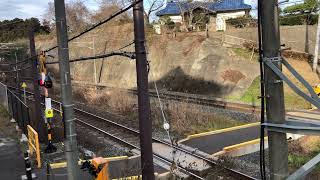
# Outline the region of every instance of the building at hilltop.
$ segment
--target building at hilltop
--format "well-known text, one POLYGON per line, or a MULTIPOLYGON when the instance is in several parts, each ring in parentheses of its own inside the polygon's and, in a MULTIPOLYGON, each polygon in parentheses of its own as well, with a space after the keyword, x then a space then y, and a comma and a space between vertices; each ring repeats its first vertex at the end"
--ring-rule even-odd
POLYGON ((186 24, 190 27, 187 28, 197 29, 199 26, 208 25, 208 24, 218 31, 223 30, 221 31, 226 31, 226 20, 228 19, 240 17, 247 15, 249 15, 251 9, 250 5, 244 3, 244 0, 217 0, 213 2, 199 1, 171 1, 166 3, 165 7, 157 12, 156 14, 160 19, 160 23, 162 19, 170 19, 170 21, 176 24, 186 24))

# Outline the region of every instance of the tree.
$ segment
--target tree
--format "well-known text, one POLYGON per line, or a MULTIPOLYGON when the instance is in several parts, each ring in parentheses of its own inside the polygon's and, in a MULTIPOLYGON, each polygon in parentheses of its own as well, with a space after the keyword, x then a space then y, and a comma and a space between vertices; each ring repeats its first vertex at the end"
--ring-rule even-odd
POLYGON ((301 14, 305 13, 316 12, 317 9, 319 5, 318 4, 317 0, 305 0, 304 3, 297 4, 289 6, 283 9, 283 13, 288 14, 301 14))
MULTIPOLYGON (((99 5, 99 7, 98 11, 91 16, 91 20, 95 23, 100 21, 108 17, 121 9, 121 7, 125 6, 124 4, 128 3, 127 2, 122 0, 102 0, 99 5)), ((131 19, 132 19, 128 13, 129 12, 124 12, 113 20, 112 22, 124 22, 131 21, 131 19)))
POLYGON ((150 24, 151 20, 151 18, 150 20, 152 14, 157 11, 162 7, 163 7, 164 3, 164 1, 162 0, 146 0, 145 2, 144 9, 144 13, 146 18, 144 19, 146 19, 146 23, 150 24))
POLYGON ((24 20, 22 19, 16 18, 12 20, 8 20, 0 21, 0 42, 5 42, 14 41, 18 39, 25 38, 28 36, 28 33, 31 28, 33 28, 36 33, 49 33, 47 32, 51 30, 49 29, 47 29, 48 31, 42 31, 45 27, 39 23, 41 22, 36 18, 32 18, 24 20))
MULTIPOLYGON (((68 24, 69 31, 73 32, 76 31, 80 31, 87 27, 90 22, 89 20, 90 18, 90 13, 83 1, 77 0, 72 0, 67 3, 66 6, 67 26, 68 24)), ((44 15, 44 19, 49 23, 49 27, 54 30, 55 24, 55 14, 54 3, 49 1, 46 11, 44 15)))
POLYGON ((180 11, 180 16, 182 17, 182 21, 184 28, 188 31, 193 30, 196 25, 200 26, 200 27, 205 25, 205 24, 209 22, 209 15, 211 11, 209 8, 209 3, 213 3, 218 1, 220 0, 217 0, 195 1, 189 0, 190 1, 177 0, 177 5, 180 11))

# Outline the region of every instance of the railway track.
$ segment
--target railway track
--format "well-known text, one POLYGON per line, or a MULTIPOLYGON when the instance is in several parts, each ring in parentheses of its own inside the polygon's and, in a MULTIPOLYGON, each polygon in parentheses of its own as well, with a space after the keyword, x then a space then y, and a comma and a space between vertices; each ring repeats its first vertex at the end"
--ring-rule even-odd
MULTIPOLYGON (((82 109, 78 108, 74 108, 75 112, 75 115, 77 119, 77 123, 83 126, 85 126, 106 136, 111 138, 120 143, 128 147, 140 150, 139 143, 139 136, 140 134, 138 130, 128 127, 105 118, 86 111, 82 109)), ((160 143, 173 148, 202 160, 207 163, 213 166, 217 166, 223 168, 227 174, 237 179, 257 179, 243 173, 227 167, 222 166, 215 161, 194 152, 191 152, 177 145, 173 145, 166 141, 156 138, 152 138, 153 142, 160 143)), ((177 168, 184 173, 194 178, 199 179, 204 179, 204 178, 190 171, 188 167, 184 167, 178 164, 177 163, 177 168)), ((158 154, 154 154, 154 158, 161 160, 169 165, 173 163, 171 160, 158 154)), ((52 100, 54 106, 54 110, 60 113, 59 107, 61 102, 54 100, 52 100)), ((31 92, 27 92, 28 94, 33 95, 31 92)), ((14 88, 13 86, 9 88, 14 88)))
MULTIPOLYGON (((227 101, 224 99, 220 98, 210 97, 202 95, 190 94, 177 92, 163 91, 159 91, 159 95, 161 99, 168 100, 191 103, 201 105, 220 108, 237 111, 249 113, 261 113, 260 106, 253 105, 237 102, 227 101)), ((105 85, 100 85, 102 84, 96 85, 90 83, 76 82, 72 84, 78 86, 89 86, 94 87, 112 89, 116 89, 105 85)), ((137 90, 133 89, 122 89, 116 88, 121 91, 136 95, 137 94, 137 90)), ((157 98, 157 94, 155 90, 150 89, 149 92, 150 97, 157 98)))

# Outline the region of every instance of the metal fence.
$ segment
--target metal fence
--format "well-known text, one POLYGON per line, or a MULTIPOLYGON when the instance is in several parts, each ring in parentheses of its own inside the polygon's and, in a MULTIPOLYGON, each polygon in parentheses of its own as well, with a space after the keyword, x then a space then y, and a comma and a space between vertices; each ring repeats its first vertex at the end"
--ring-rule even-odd
POLYGON ((9 112, 13 120, 14 119, 16 121, 20 129, 26 134, 27 134, 27 125, 31 124, 30 123, 29 107, 12 91, 8 89, 7 88, 8 106, 9 112))

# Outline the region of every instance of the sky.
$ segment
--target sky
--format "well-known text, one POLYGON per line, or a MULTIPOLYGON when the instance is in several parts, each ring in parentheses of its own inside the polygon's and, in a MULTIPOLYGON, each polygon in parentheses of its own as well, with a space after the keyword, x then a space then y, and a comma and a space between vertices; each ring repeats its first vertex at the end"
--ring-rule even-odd
MULTIPOLYGON (((0 0, 0 20, 9 19, 13 19, 16 17, 24 19, 32 17, 36 17, 37 18, 42 19, 42 16, 45 12, 48 2, 53 2, 53 0, 0 0)), ((90 10, 97 10, 99 0, 83 0, 84 2, 90 10)), ((257 3, 256 4, 257 0, 244 0, 245 2, 246 3, 252 5, 254 9, 255 8, 257 3)), ((300 0, 290 0, 290 2, 298 1, 300 0)), ((68 0, 65 1, 68 2, 68 0)))
MULTIPOLYGON (((49 2, 53 2, 53 0, 0 0, 0 20, 9 19, 13 19, 17 17, 20 18, 24 19, 32 17, 36 17, 37 18, 42 19, 42 16, 45 12, 47 6, 49 2)), ((98 0, 84 0, 85 3, 90 10, 96 10, 98 7, 98 0)))

